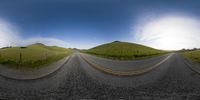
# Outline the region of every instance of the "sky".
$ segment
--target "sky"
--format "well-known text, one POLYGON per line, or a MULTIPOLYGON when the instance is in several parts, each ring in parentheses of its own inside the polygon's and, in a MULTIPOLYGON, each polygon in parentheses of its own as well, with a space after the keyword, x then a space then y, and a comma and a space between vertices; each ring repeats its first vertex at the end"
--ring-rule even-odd
POLYGON ((88 49, 98 45, 118 40, 119 41, 131 42, 146 45, 157 49, 172 50, 176 50, 184 48, 200 48, 200 4, 200 0, 128 0, 0 0, 0 47, 11 46, 22 46, 40 42, 49 45, 53 45, 70 48, 88 49))

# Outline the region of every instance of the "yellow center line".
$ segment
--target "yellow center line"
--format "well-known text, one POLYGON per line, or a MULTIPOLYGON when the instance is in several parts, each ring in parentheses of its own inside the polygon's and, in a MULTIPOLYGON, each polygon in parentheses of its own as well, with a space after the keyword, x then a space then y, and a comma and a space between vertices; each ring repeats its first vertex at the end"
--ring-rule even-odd
POLYGON ((80 54, 81 58, 85 59, 83 60, 85 61, 94 68, 100 71, 110 74, 118 76, 134 76, 143 74, 151 71, 156 68, 160 65, 165 62, 169 59, 171 55, 168 56, 164 59, 158 63, 152 66, 138 69, 126 71, 118 71, 110 69, 110 68, 99 65, 90 60, 89 60, 82 56, 82 54, 80 54))

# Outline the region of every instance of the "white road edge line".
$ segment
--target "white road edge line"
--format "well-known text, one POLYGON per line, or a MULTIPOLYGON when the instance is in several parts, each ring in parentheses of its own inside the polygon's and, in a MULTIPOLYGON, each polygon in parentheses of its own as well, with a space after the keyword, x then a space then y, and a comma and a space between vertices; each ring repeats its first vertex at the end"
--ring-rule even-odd
POLYGON ((85 61, 94 68, 100 71, 110 74, 117 76, 134 76, 143 74, 151 71, 156 68, 160 65, 167 61, 171 56, 172 54, 169 55, 164 59, 158 63, 152 66, 143 68, 141 69, 134 70, 124 71, 116 71, 111 69, 107 67, 107 68, 103 66, 97 64, 92 61, 87 59, 80 54, 81 58, 85 59, 83 60, 85 61))

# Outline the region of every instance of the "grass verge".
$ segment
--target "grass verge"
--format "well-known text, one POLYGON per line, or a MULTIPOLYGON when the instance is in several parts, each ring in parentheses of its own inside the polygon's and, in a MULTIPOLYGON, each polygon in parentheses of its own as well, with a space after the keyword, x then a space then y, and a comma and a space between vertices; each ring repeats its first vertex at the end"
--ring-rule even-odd
POLYGON ((25 47, 18 47, 6 48, 0 49, 0 64, 7 65, 13 68, 33 68, 38 67, 43 65, 47 65, 57 61, 71 54, 73 51, 72 49, 68 49, 54 46, 47 46, 39 44, 35 44, 25 47))
POLYGON ((181 55, 182 55, 186 58, 195 62, 196 62, 200 63, 200 50, 196 50, 194 51, 190 51, 182 52, 181 55))

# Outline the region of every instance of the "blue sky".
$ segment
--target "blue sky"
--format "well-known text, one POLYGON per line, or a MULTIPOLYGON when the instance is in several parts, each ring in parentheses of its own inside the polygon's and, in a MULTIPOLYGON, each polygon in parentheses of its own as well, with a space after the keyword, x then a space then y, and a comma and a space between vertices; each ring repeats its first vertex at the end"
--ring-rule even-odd
MULTIPOLYGON (((174 17, 180 19, 183 17, 187 19, 189 24, 191 22, 189 19, 195 19, 195 21, 198 21, 200 14, 200 1, 196 0, 134 0, 130 1, 126 0, 72 0, 0 0, 0 24, 6 24, 6 29, 0 29, 1 30, 5 30, 9 33, 1 32, 5 38, 5 34, 16 35, 14 39, 19 38, 18 42, 23 40, 23 43, 17 43, 20 44, 27 44, 37 42, 43 42, 50 45, 55 45, 67 47, 86 48, 90 48, 97 45, 117 40, 122 41, 134 42, 143 44, 157 48, 162 49, 169 49, 167 48, 156 47, 157 44, 150 41, 142 41, 138 36, 138 31, 145 29, 146 28, 140 28, 146 25, 153 20, 161 19, 166 16, 176 16, 174 17)), ((1 46, 6 46, 3 43, 7 45, 6 43, 13 40, 8 37, 7 42, 3 42, 1 46)), ((192 48, 184 45, 177 49, 185 47, 192 48)), ((192 47, 197 47, 200 45, 195 45, 192 47)), ((2 41, 6 41, 0 37, 2 41)))

